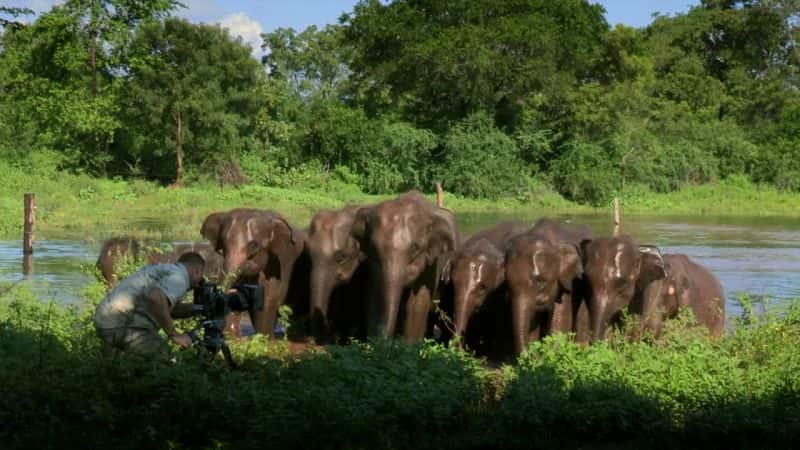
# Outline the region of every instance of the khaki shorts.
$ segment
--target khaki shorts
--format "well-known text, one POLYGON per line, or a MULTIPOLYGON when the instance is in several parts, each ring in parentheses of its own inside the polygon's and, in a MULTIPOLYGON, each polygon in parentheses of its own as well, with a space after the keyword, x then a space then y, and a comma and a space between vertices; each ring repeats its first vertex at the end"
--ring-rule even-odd
POLYGON ((160 336, 156 330, 145 328, 122 327, 112 328, 102 328, 96 327, 97 336, 103 341, 103 350, 105 355, 112 356, 116 356, 122 353, 127 353, 164 360, 168 360, 170 356, 170 348, 167 342, 160 336))

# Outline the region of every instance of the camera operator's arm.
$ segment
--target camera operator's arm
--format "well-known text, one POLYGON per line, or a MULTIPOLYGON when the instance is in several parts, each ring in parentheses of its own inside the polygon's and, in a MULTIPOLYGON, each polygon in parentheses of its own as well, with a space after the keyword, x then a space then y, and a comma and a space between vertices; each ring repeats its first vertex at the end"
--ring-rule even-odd
POLYGON ((185 303, 181 302, 173 306, 171 312, 171 317, 178 319, 192 317, 194 314, 194 305, 190 303, 185 303))
POLYGON ((176 332, 170 313, 170 305, 168 299, 160 289, 156 288, 152 288, 146 294, 153 317, 164 330, 173 342, 183 347, 189 347, 191 344, 191 338, 186 334, 181 334, 176 332))

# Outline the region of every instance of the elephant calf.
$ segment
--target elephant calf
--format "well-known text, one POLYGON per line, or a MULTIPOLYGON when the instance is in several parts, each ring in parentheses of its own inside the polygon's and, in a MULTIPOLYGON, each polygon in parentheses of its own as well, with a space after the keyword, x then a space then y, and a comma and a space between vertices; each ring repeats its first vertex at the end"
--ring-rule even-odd
MULTIPOLYGON (((211 213, 204 219, 200 232, 224 258, 223 268, 226 275, 235 274, 236 282, 257 283, 264 287, 264 305, 262 310, 250 312, 255 332, 273 337, 279 308, 283 303, 290 304, 296 316, 303 317, 308 307, 308 275, 310 263, 305 245, 307 238, 306 233, 290 225, 288 221, 279 214, 273 211, 249 208, 238 208, 228 211, 211 213)), ((231 314, 225 326, 231 336, 239 336, 238 315, 231 314)))
POLYGON ((444 309, 454 317, 453 333, 463 338, 466 346, 480 354, 495 358, 502 358, 511 353, 510 305, 507 300, 505 249, 512 238, 527 231, 529 226, 521 222, 505 222, 479 232, 469 238, 453 256, 443 274, 442 302, 444 309))
POLYGON ((397 329, 402 327, 403 339, 410 344, 422 338, 429 329, 429 318, 447 256, 459 246, 459 237, 454 214, 429 202, 419 191, 410 191, 393 199, 360 209, 354 220, 351 233, 366 256, 368 284, 366 303, 369 335, 393 338, 397 329))
POLYGON ((639 246, 631 236, 624 235, 615 237, 594 239, 583 241, 581 247, 585 273, 589 284, 590 294, 586 299, 588 307, 591 338, 592 342, 604 339, 610 324, 617 321, 623 309, 630 305, 635 296, 645 291, 653 282, 663 279, 666 275, 663 258, 658 248, 653 246, 639 246))
POLYGON ((154 243, 144 242, 128 236, 110 238, 103 243, 95 266, 100 270, 101 275, 110 288, 117 284, 117 264, 127 258, 136 258, 140 257, 146 260, 148 264, 175 262, 184 253, 192 251, 200 254, 206 261, 204 275, 211 280, 220 281, 222 276, 222 258, 208 243, 176 244, 168 251, 162 251, 154 243))
POLYGON ((529 231, 512 240, 506 252, 506 277, 511 299, 512 326, 515 352, 520 354, 532 339, 538 339, 549 333, 576 331, 579 314, 585 290, 583 279, 583 266, 579 245, 582 240, 591 238, 591 231, 583 226, 567 227, 549 219, 540 219, 529 231))
POLYGON ((717 337, 723 333, 725 317, 725 298, 723 289, 718 279, 706 268, 692 261, 688 256, 681 254, 665 254, 663 257, 666 276, 648 285, 631 306, 632 311, 641 315, 641 329, 651 331, 657 336, 661 333, 664 319, 674 318, 678 313, 680 308, 690 308, 698 322, 708 328, 712 336, 717 337))
POLYGON ((363 340, 366 336, 366 315, 364 301, 364 294, 366 287, 366 266, 362 263, 366 257, 360 249, 360 244, 351 234, 353 223, 356 215, 363 206, 349 205, 339 210, 320 211, 312 218, 307 245, 311 263, 310 284, 310 317, 311 333, 318 343, 336 342, 351 337, 363 340))

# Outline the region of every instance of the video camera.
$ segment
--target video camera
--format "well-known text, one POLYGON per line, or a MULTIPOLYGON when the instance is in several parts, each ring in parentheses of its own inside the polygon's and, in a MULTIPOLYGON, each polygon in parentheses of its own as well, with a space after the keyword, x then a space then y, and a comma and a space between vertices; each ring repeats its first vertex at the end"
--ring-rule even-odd
POLYGON ((194 302, 193 313, 203 317, 200 324, 203 330, 202 339, 198 334, 196 329, 189 332, 193 343, 202 345, 212 356, 221 350, 226 361, 231 367, 235 366, 228 346, 225 341, 224 334, 225 318, 229 312, 254 311, 261 311, 263 307, 263 288, 259 285, 241 283, 232 285, 233 292, 227 292, 214 283, 205 281, 193 291, 194 302))

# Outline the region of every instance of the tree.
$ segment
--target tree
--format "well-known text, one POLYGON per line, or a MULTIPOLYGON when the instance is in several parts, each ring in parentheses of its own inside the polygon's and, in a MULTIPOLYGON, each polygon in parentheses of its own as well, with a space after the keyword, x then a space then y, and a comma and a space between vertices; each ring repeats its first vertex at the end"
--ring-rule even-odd
POLYGON ((347 80, 349 72, 347 61, 350 57, 349 52, 342 42, 342 26, 330 25, 319 31, 316 26, 311 26, 299 33, 290 28, 279 28, 270 33, 262 34, 263 42, 262 48, 268 52, 263 58, 263 62, 268 68, 270 77, 286 81, 293 92, 305 98, 315 96, 334 97, 339 93, 343 83, 347 80))
POLYGON ((4 6, 0 5, 0 16, 5 15, 11 18, 0 17, 0 29, 3 29, 8 27, 15 28, 23 27, 23 24, 13 19, 23 15, 30 15, 34 14, 34 11, 28 8, 8 6, 4 6))
POLYGON ((570 84, 594 76, 592 72, 602 37, 608 28, 601 6, 582 0, 477 0, 466 2, 458 0, 400 0, 385 4, 377 0, 365 0, 358 3, 352 13, 343 16, 346 43, 355 48, 352 66, 355 76, 365 87, 367 104, 378 100, 368 93, 375 93, 379 100, 388 89, 392 107, 402 111, 406 118, 419 125, 439 130, 446 129, 450 121, 463 119, 474 112, 483 110, 495 117, 501 127, 514 127, 521 114, 522 101, 531 94, 562 90, 570 84))
POLYGON ((110 86, 102 95, 92 96, 89 87, 84 46, 77 18, 64 8, 57 7, 41 16, 31 25, 16 29, 6 29, 2 36, 0 89, 4 94, 0 100, 4 104, 2 120, 7 123, 8 135, 2 140, 14 146, 14 153, 24 153, 40 150, 51 150, 60 155, 62 167, 74 169, 83 168, 102 171, 108 156, 96 147, 97 142, 104 144, 111 141, 118 125, 115 115, 116 109, 113 90, 110 86))
POLYGON ((131 64, 125 69, 126 95, 124 102, 124 115, 129 126, 121 143, 121 155, 129 165, 135 165, 138 160, 152 158, 150 172, 165 164, 164 157, 171 153, 174 155, 175 185, 182 184, 186 160, 196 164, 217 162, 233 156, 246 145, 247 138, 254 133, 254 119, 259 108, 258 99, 254 94, 263 72, 259 63, 250 56, 250 48, 218 26, 192 24, 184 20, 169 18, 162 22, 150 22, 139 26, 131 45, 131 64), (190 149, 192 153, 185 158, 185 149, 190 149))

